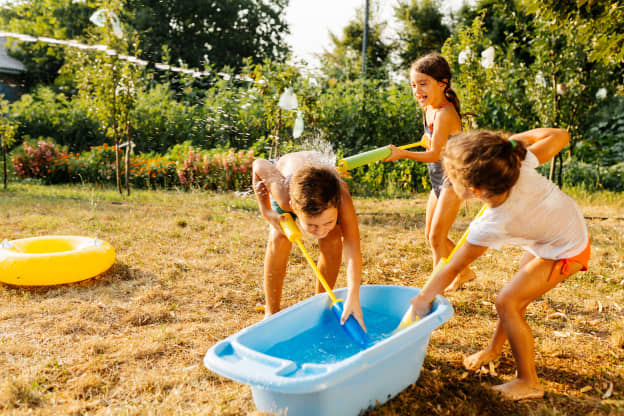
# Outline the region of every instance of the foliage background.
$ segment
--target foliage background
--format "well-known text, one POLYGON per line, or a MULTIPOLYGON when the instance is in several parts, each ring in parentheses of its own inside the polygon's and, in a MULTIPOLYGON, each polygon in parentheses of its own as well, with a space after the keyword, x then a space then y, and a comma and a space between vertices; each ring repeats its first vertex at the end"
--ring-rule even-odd
MULTIPOLYGON (((138 158, 164 157, 176 146, 188 142, 200 152, 215 149, 253 151, 255 157, 270 157, 300 149, 329 150, 339 158, 391 143, 399 145, 417 141, 422 134, 421 113, 406 82, 406 69, 412 60, 430 50, 440 49, 453 68, 453 86, 461 100, 465 128, 484 128, 514 132, 541 126, 567 127, 572 136, 561 178, 564 184, 620 191, 624 148, 623 60, 617 54, 606 60, 601 40, 587 45, 588 35, 577 36, 577 31, 586 31, 610 16, 618 21, 620 2, 601 1, 568 6, 558 14, 549 2, 481 0, 448 17, 440 13, 437 1, 400 0, 396 5, 395 16, 401 37, 389 40, 382 35, 387 25, 375 16, 377 8, 372 6, 369 57, 366 77, 361 76, 359 67, 364 14, 360 9, 341 34, 333 34, 333 48, 322 55, 320 71, 288 60, 282 36, 287 30, 281 18, 272 12, 286 8, 286 1, 255 2, 237 1, 220 11, 225 16, 238 16, 248 7, 247 27, 213 14, 199 15, 185 2, 154 2, 139 11, 138 2, 121 1, 25 2, 0 9, 0 19, 10 30, 81 40, 88 43, 105 42, 148 59, 205 68, 211 75, 200 78, 156 71, 148 65, 144 71, 113 70, 114 64, 93 52, 79 53, 50 45, 13 42, 13 53, 27 63, 29 92, 11 105, 7 115, 19 127, 8 149, 19 153, 22 141, 47 139, 75 154, 122 139, 121 135, 129 134, 138 158), (203 19, 206 31, 230 32, 239 28, 238 47, 216 38, 205 60, 193 60, 185 55, 204 56, 191 48, 176 48, 182 39, 192 39, 193 19, 203 19), (126 37, 117 40, 107 28, 96 28, 87 21, 91 12, 104 5, 118 10, 126 37), (296 113, 281 110, 276 102, 287 87, 294 90, 305 127, 302 137, 293 138, 296 113), (269 42, 271 46, 253 53, 244 47, 255 24, 272 26, 262 36, 281 33, 269 42), (176 21, 190 22, 176 35, 156 19, 158 9, 176 21), (110 85, 122 85, 129 92, 130 101, 111 107, 110 85), (222 50, 241 50, 241 56, 224 58, 222 50), (110 117, 128 120, 128 134, 110 117), (490 63, 483 59, 487 51, 494 52, 490 63), (88 77, 89 94, 81 93, 88 77), (123 84, 124 71, 132 82, 123 84)), ((407 195, 428 190, 425 165, 403 161, 392 164, 380 163, 354 171, 351 182, 356 193, 376 195, 407 195)), ((596 30, 617 42, 619 37, 616 26, 608 25, 596 30)))

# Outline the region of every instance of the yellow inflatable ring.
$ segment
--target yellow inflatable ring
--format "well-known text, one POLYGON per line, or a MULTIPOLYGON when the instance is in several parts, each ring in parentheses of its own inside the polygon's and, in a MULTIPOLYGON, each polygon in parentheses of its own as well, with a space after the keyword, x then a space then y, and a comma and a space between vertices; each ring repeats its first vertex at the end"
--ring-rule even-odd
POLYGON ((5 240, 0 243, 0 282, 16 285, 29 286, 40 286, 62 284, 80 281, 93 277, 106 271, 115 262, 115 251, 109 243, 98 239, 78 236, 43 236, 9 241, 5 240))

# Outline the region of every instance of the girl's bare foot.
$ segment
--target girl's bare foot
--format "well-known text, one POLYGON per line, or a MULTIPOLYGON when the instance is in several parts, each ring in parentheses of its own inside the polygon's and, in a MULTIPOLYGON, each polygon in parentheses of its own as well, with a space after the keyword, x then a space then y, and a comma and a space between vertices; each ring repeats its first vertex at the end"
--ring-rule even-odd
POLYGON ((452 283, 443 291, 446 292, 450 292, 458 290, 463 284, 473 280, 476 278, 476 274, 469 268, 465 268, 460 274, 456 276, 452 283))
POLYGON ((515 401, 520 400, 542 398, 544 395, 544 391, 539 382, 529 382, 519 379, 514 379, 513 381, 500 385, 491 387, 492 389, 501 393, 506 399, 515 401))
POLYGON ((463 362, 464 367, 468 370, 475 371, 481 368, 481 366, 495 360, 500 356, 500 352, 494 351, 488 348, 480 351, 465 358, 463 362))

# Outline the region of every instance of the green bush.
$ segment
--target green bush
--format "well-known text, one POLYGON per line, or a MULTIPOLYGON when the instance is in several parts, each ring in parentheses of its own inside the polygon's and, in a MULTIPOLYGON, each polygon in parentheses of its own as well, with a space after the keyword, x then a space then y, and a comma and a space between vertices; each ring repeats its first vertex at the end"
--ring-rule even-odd
POLYGON ((321 132, 324 137, 331 142, 335 150, 347 155, 353 155, 377 147, 389 144, 401 145, 419 141, 423 134, 422 117, 420 109, 413 100, 409 85, 387 84, 378 80, 357 80, 339 83, 321 93, 311 115, 314 128, 321 132))
POLYGON ((610 166, 618 163, 624 161, 624 97, 615 97, 607 102, 602 106, 592 115, 590 123, 583 134, 583 139, 578 141, 575 150, 575 156, 583 162, 596 164, 602 166, 610 166))
POLYGON ((231 149, 226 152, 221 151, 199 152, 191 149, 187 157, 178 171, 178 175, 181 186, 187 188, 197 188, 215 190, 248 190, 251 186, 251 173, 254 157, 252 151, 243 151, 235 152, 231 149))
POLYGON ((33 93, 24 95, 10 107, 14 118, 19 122, 19 129, 16 137, 48 137, 53 138, 55 142, 62 146, 66 146, 69 151, 79 151, 87 149, 91 146, 103 143, 105 139, 104 135, 97 120, 90 118, 87 111, 76 102, 69 99, 63 94, 58 94, 48 87, 38 87, 33 93))
POLYGON ((608 191, 620 192, 624 191, 624 162, 607 167, 571 160, 569 160, 564 163, 562 171, 562 184, 568 186, 580 187, 582 189, 589 191, 610 190, 608 191))
POLYGON ((203 112, 200 107, 179 102, 167 85, 157 85, 145 93, 138 93, 135 111, 137 122, 132 128, 132 137, 136 145, 136 152, 151 152, 164 153, 171 147, 179 143, 190 141, 200 147, 205 137, 203 112))
POLYGON ((402 197, 429 191, 431 187, 428 175, 427 166, 425 163, 420 163, 409 160, 401 160, 394 162, 379 162, 375 163, 355 169, 351 173, 351 178, 349 182, 350 189, 354 195, 371 196, 402 197))

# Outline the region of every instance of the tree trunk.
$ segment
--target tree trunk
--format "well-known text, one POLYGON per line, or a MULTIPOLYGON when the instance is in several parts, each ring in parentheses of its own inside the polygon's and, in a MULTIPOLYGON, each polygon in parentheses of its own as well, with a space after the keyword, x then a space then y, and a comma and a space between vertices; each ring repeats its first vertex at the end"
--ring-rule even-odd
POLYGON ((122 194, 121 181, 120 174, 119 151, 119 136, 117 127, 116 112, 116 90, 117 84, 116 79, 113 83, 113 90, 112 99, 113 97, 112 106, 112 122, 113 132, 115 144, 115 160, 116 182, 117 188, 119 193, 122 194))
POLYGON ((562 186, 562 172, 563 156, 561 152, 557 155, 557 158, 559 161, 557 177, 557 182, 560 189, 562 186))
POLYGON ((119 152, 118 150, 119 148, 119 142, 118 138, 115 138, 115 164, 116 178, 116 182, 117 188, 120 194, 122 194, 121 182, 120 173, 119 152))
POLYGON ((279 154, 280 136, 281 129, 282 125, 282 119, 281 108, 278 107, 278 119, 276 132, 274 136, 274 142, 272 148, 271 154, 269 155, 270 159, 277 159, 277 158, 279 154))
MULTIPOLYGON (((553 73, 552 78, 552 83, 553 117, 553 126, 557 125, 556 124, 557 116, 557 81, 556 74, 553 73)), ((554 181, 555 167, 556 167, 557 159, 556 155, 552 158, 551 162, 549 174, 549 180, 554 181)))
POLYGON ((126 140, 127 146, 126 146, 124 166, 125 166, 125 184, 127 196, 130 196, 129 177, 129 155, 131 150, 130 131, 130 124, 126 121, 126 140))
POLYGON ((5 191, 7 189, 8 181, 7 159, 7 151, 6 146, 3 145, 2 148, 3 160, 4 180, 4 187, 5 191))

